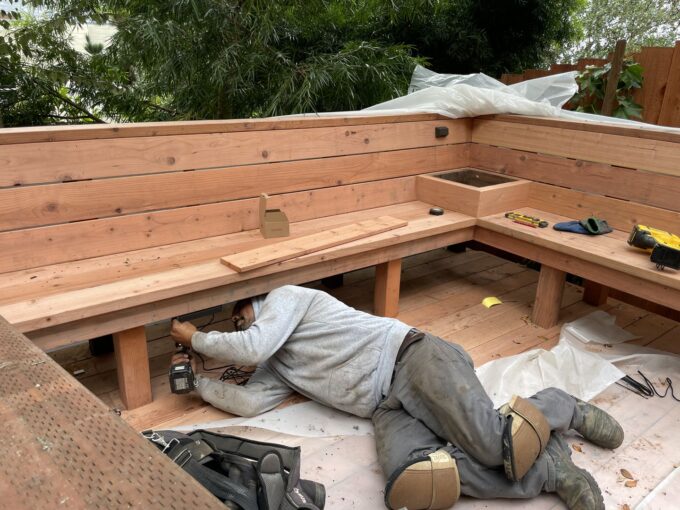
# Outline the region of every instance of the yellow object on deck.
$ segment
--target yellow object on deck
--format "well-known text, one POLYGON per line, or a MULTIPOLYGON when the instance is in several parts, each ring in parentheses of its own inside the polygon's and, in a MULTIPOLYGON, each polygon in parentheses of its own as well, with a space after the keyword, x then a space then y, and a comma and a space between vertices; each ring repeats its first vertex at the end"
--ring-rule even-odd
POLYGON ((502 304, 502 302, 496 297, 490 296, 492 297, 487 297, 482 300, 482 304, 487 308, 490 308, 496 305, 502 304))

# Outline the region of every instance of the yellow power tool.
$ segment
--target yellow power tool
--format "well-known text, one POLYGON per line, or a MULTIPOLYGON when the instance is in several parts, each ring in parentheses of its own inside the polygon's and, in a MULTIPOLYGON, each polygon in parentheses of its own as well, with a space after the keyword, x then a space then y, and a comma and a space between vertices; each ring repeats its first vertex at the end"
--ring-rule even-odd
POLYGON ((665 267, 670 267, 674 269, 680 269, 680 237, 676 235, 662 230, 649 227, 642 225, 635 225, 628 239, 628 244, 651 252, 650 260, 655 263, 658 269, 662 269, 665 267))

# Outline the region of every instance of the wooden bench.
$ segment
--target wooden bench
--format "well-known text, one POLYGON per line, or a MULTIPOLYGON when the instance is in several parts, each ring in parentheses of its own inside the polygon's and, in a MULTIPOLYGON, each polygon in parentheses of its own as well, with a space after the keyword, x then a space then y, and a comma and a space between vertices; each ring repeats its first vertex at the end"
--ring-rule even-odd
POLYGON ((615 231, 605 236, 586 236, 545 229, 534 229, 516 224, 497 214, 479 218, 475 240, 542 263, 533 318, 534 322, 544 327, 556 325, 566 271, 585 278, 585 300, 598 306, 607 299, 609 288, 619 291, 612 295, 641 305, 639 298, 662 305, 672 311, 680 311, 680 272, 670 269, 659 271, 649 259, 649 253, 628 246, 626 241, 634 224, 643 224, 676 233, 680 233, 680 134, 627 127, 616 127, 557 120, 507 116, 497 116, 493 118, 475 119, 472 136, 471 165, 506 175, 534 181, 523 212, 544 218, 551 223, 583 218, 593 215, 606 219, 615 231))
POLYGON ((375 313, 397 315, 401 257, 472 239, 543 263, 533 320, 542 327, 555 324, 565 271, 589 279, 588 300, 603 300, 610 286, 679 311, 678 272, 655 270, 645 254, 628 248, 623 239, 635 222, 680 233, 680 136, 671 133, 511 116, 454 120, 424 114, 403 116, 203 122, 136 125, 0 130, 0 160, 5 170, 0 176, 0 313, 45 351, 110 333, 114 335, 120 390, 125 405, 132 409, 151 400, 144 324, 264 292, 286 283, 302 283, 376 264, 375 313), (385 215, 408 221, 406 227, 240 274, 219 263, 220 257, 280 241, 262 238, 258 230, 258 195, 264 191, 272 195, 270 206, 282 209, 290 220, 293 237, 385 215), (599 215, 620 232, 591 239, 519 226, 498 215, 509 210, 523 210, 553 221, 599 215), (519 180, 482 189, 454 185, 431 174, 474 166, 519 180), (428 214, 432 204, 447 209, 443 217, 428 214), (448 136, 435 137, 435 127, 448 127, 448 136))
POLYGON ((152 399, 144 324, 268 291, 285 283, 301 283, 377 264, 375 311, 382 315, 396 315, 401 257, 472 239, 475 217, 453 213, 439 217, 428 215, 430 205, 417 200, 414 175, 462 166, 468 161, 470 121, 442 119, 433 115, 389 117, 211 122, 4 130, 0 132, 0 157, 4 170, 0 177, 0 314, 46 351, 106 334, 113 334, 122 400, 128 409, 148 403, 152 399), (240 274, 219 263, 220 257, 280 241, 262 238, 258 229, 258 197, 263 191, 273 195, 269 206, 281 208, 290 219, 292 237, 323 231, 330 228, 386 215, 408 221, 408 226, 291 260, 240 274), (449 128, 447 137, 435 137, 435 127, 449 128))

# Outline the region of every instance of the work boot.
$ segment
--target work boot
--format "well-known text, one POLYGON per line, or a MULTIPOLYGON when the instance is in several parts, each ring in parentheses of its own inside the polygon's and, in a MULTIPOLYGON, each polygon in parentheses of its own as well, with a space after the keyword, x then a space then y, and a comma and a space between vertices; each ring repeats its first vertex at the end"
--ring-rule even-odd
POLYGON ((571 453, 568 446, 558 434, 553 433, 545 451, 552 460, 554 465, 555 479, 555 491, 570 510, 604 510, 605 508, 601 492, 596 482, 590 473, 583 469, 577 467, 571 460, 571 453))
POLYGON ((581 426, 575 429, 579 433, 586 439, 598 446, 610 449, 614 449, 618 447, 622 444, 624 437, 624 433, 622 427, 613 417, 603 410, 592 404, 576 399, 578 408, 583 416, 583 421, 581 426))

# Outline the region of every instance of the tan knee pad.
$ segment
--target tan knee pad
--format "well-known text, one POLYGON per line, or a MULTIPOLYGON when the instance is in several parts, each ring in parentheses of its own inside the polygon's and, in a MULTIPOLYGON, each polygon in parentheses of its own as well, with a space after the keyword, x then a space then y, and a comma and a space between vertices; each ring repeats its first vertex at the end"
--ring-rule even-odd
POLYGON ((444 450, 438 450, 423 460, 409 465, 388 482, 385 499, 387 506, 392 509, 425 510, 447 509, 453 506, 460 497, 460 480, 455 460, 444 450))
POLYGON ((550 437, 550 427, 544 415, 532 404, 527 400, 515 395, 511 398, 510 402, 500 408, 500 412, 508 417, 503 435, 503 457, 506 476, 513 481, 519 481, 530 469, 547 444, 550 437))

